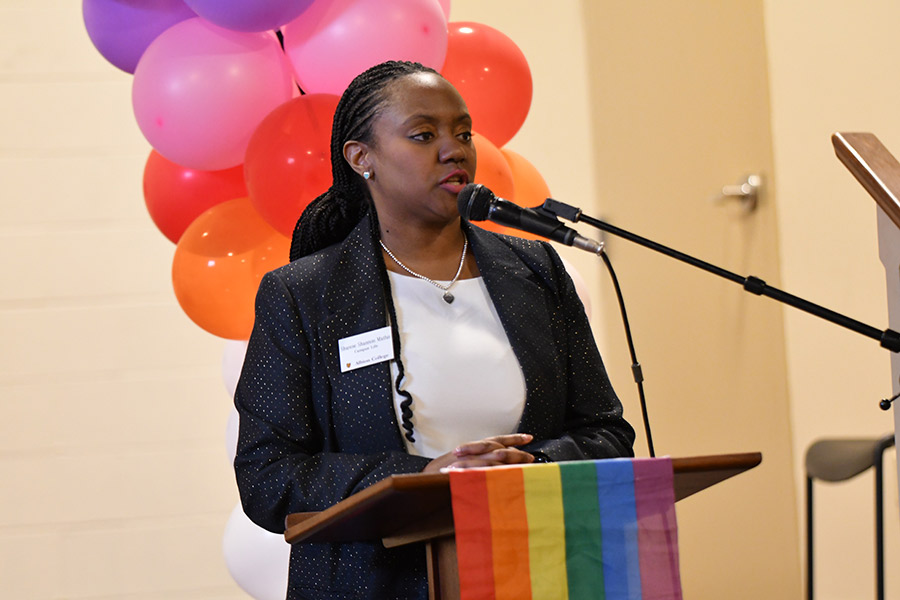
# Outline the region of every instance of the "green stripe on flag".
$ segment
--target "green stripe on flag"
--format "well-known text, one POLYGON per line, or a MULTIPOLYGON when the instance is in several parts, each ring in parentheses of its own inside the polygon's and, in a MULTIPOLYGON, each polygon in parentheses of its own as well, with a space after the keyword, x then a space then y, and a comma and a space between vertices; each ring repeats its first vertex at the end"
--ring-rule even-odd
POLYGON ((604 588, 602 538, 602 532, 598 501, 596 465, 594 461, 560 462, 560 471, 566 527, 565 536, 569 595, 570 600, 605 600, 604 588))

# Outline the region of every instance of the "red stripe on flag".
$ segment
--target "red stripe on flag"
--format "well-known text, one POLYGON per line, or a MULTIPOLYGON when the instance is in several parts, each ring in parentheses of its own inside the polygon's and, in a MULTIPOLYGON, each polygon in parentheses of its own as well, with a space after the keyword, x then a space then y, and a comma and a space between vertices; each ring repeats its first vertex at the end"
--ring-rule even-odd
POLYGON ((494 587, 490 512, 489 508, 486 475, 484 471, 468 470, 450 472, 450 483, 456 540, 461 600, 495 600, 494 587))
POLYGON ((495 467, 486 471, 492 530, 494 579, 496 600, 532 600, 529 561, 528 523, 526 510, 524 482, 521 467, 495 467))

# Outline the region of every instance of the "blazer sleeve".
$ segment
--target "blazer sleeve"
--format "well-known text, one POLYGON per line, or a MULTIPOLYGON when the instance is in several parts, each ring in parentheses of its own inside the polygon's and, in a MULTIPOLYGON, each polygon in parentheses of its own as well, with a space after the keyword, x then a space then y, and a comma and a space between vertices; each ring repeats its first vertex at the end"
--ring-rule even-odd
POLYGON ((558 288, 558 313, 554 321, 557 330, 562 329, 557 342, 565 361, 565 399, 556 401, 565 403, 562 430, 537 439, 523 449, 534 454, 539 462, 595 459, 634 456, 633 445, 635 437, 634 428, 623 418, 623 408, 613 389, 595 342, 582 302, 578 297, 572 280, 555 251, 544 245, 550 257, 558 288))
POLYGON ((392 474, 422 471, 429 459, 390 449, 372 454, 343 453, 328 440, 329 414, 329 389, 326 378, 313 376, 314 351, 311 332, 305 326, 298 304, 283 281, 273 272, 263 277, 256 299, 256 319, 235 396, 235 405, 239 415, 238 445, 234 465, 242 505, 249 518, 264 528, 277 533, 284 532, 284 519, 289 513, 322 510, 392 474))

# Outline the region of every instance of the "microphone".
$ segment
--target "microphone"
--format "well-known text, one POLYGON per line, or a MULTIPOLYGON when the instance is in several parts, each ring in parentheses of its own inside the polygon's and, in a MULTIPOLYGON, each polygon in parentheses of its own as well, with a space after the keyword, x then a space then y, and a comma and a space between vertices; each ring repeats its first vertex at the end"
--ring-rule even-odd
POLYGON ((458 195, 458 210, 461 216, 469 221, 482 221, 487 220, 516 229, 534 234, 599 255, 603 250, 603 243, 586 238, 557 220, 555 216, 549 216, 534 209, 525 208, 494 195, 492 191, 480 184, 467 184, 458 195))

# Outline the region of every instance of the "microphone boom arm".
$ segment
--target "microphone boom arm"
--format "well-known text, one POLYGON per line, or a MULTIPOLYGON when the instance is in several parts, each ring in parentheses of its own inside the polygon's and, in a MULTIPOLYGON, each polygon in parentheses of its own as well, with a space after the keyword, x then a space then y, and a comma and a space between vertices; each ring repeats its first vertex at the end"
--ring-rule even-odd
POLYGON ((586 215, 579 209, 555 200, 548 198, 541 207, 534 209, 546 214, 555 216, 574 222, 582 221, 596 228, 646 247, 741 285, 744 289, 752 294, 766 296, 793 307, 879 341, 881 346, 893 352, 900 352, 900 333, 890 329, 881 330, 771 286, 761 279, 751 275, 744 277, 625 230, 586 215))

